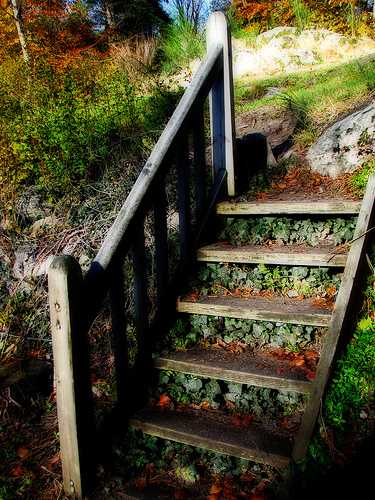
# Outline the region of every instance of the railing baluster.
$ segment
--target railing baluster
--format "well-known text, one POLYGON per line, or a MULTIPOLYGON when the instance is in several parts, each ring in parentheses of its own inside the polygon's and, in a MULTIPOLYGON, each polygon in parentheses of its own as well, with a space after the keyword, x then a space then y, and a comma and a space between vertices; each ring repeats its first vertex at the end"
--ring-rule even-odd
POLYGON ((195 117, 194 122, 193 136, 194 150, 194 171, 195 181, 196 207, 196 212, 195 217, 197 225, 198 224, 203 214, 206 203, 206 172, 205 149, 205 137, 204 110, 201 106, 195 117))
POLYGON ((123 407, 127 397, 127 393, 126 389, 128 373, 128 350, 126 332, 126 328, 127 324, 125 306, 125 296, 124 291, 125 281, 122 263, 118 262, 111 277, 110 300, 111 306, 112 328, 112 347, 114 355, 116 381, 117 401, 120 407, 123 407))
POLYGON ((179 218, 180 246, 180 258, 182 263, 186 263, 189 257, 190 239, 190 224, 191 222, 189 196, 189 176, 188 153, 188 136, 181 137, 178 147, 177 158, 177 177, 179 218))
POLYGON ((135 317, 135 323, 137 335, 138 352, 137 353, 137 365, 142 367, 146 354, 146 343, 145 334, 148 327, 148 301, 147 288, 146 257, 145 246, 144 221, 142 220, 141 225, 135 225, 134 229, 133 248, 134 281, 135 317))
POLYGON ((154 201, 154 223, 155 245, 155 260, 156 276, 157 298, 157 303, 158 311, 162 311, 164 307, 166 297, 166 293, 169 280, 168 265, 168 241, 167 218, 167 202, 165 186, 164 182, 155 190, 154 201))

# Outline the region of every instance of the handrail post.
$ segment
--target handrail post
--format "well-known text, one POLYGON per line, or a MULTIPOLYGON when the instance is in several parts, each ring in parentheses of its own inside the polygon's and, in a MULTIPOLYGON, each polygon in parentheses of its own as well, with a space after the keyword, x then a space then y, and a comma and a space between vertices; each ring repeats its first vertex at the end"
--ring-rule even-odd
POLYGON ((54 259, 48 271, 49 298, 57 403, 61 455, 64 489, 67 496, 79 500, 83 498, 91 470, 90 464, 91 460, 88 444, 89 439, 94 439, 91 434, 93 418, 89 368, 89 356, 84 329, 85 306, 82 302, 83 292, 83 282, 81 268, 74 258, 69 256, 62 256, 54 259))
POLYGON ((212 150, 212 157, 214 173, 224 169, 227 169, 227 180, 228 196, 235 196, 235 132, 234 109, 234 97, 231 36, 228 21, 226 15, 222 12, 215 12, 210 15, 207 25, 207 51, 218 45, 223 47, 223 68, 210 93, 211 136, 212 150))

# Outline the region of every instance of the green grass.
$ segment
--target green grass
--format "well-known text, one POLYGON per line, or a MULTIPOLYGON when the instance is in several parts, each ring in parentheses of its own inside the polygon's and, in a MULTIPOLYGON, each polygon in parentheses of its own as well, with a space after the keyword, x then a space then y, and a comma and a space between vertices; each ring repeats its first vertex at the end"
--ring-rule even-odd
POLYGON ((189 21, 185 17, 181 15, 170 25, 166 27, 162 37, 161 46, 162 66, 162 70, 169 73, 187 68, 190 62, 197 58, 201 58, 205 52, 204 43, 204 38, 202 34, 196 31, 189 21))
MULTIPOLYGON (((278 107, 286 107, 296 113, 300 130, 306 130, 313 134, 311 138, 315 137, 315 133, 322 130, 341 115, 365 100, 375 87, 375 61, 360 64, 356 62, 342 65, 334 68, 311 72, 296 73, 285 76, 265 79, 254 82, 245 78, 236 86, 236 112, 241 113, 260 108, 266 105, 270 105, 278 107), (269 87, 276 87, 280 89, 280 95, 265 97, 266 92, 269 87)), ((306 141, 306 134, 302 139, 306 141)))

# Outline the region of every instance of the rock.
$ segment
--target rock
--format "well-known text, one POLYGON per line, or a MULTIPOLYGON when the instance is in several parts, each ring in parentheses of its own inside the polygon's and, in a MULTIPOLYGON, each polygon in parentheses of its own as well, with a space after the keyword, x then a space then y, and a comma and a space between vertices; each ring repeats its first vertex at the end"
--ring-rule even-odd
POLYGON ((264 107, 253 110, 238 117, 236 124, 237 135, 242 136, 249 133, 256 132, 264 134, 267 138, 271 148, 276 156, 286 149, 290 146, 291 137, 294 132, 297 122, 295 115, 290 111, 282 109, 277 109, 272 106, 262 106, 264 107))
POLYGON ((23 246, 16 250, 14 255, 15 259, 13 267, 13 275, 16 279, 21 280, 27 280, 45 275, 47 274, 50 265, 54 257, 55 256, 49 256, 44 259, 39 259, 33 247, 29 246, 23 246))
POLYGON ((295 35, 297 32, 297 27, 281 26, 272 29, 266 32, 260 34, 257 38, 258 43, 268 43, 271 39, 287 35, 291 35, 291 34, 295 35))
POLYGON ((28 225, 38 219, 44 218, 50 214, 50 208, 44 204, 42 199, 40 195, 36 193, 32 190, 26 190, 18 199, 15 204, 15 210, 18 223, 22 226, 28 225))
POLYGON ((54 227, 58 224, 58 219, 54 216, 53 215, 40 219, 33 223, 30 229, 30 232, 32 237, 36 237, 43 233, 47 230, 49 230, 54 227))
POLYGON ((374 134, 375 136, 375 103, 365 108, 354 113, 336 123, 324 132, 322 136, 310 148, 307 155, 307 159, 311 169, 322 175, 326 175, 334 178, 345 173, 352 172, 363 164, 367 159, 369 155, 375 153, 374 134))

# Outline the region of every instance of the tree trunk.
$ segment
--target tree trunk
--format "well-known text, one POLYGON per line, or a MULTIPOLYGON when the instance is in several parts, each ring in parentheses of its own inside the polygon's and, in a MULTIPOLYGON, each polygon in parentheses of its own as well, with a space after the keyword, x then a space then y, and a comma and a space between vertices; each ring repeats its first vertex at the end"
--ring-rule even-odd
POLYGON ((29 61, 29 56, 28 54, 26 40, 24 32, 22 19, 20 13, 17 3, 17 0, 10 0, 11 5, 13 13, 13 15, 16 26, 21 47, 23 55, 24 60, 27 64, 29 61))
POLYGON ((113 8, 110 1, 108 1, 108 0, 104 2, 104 12, 106 20, 107 27, 110 28, 114 28, 115 26, 115 21, 113 12, 113 8))

